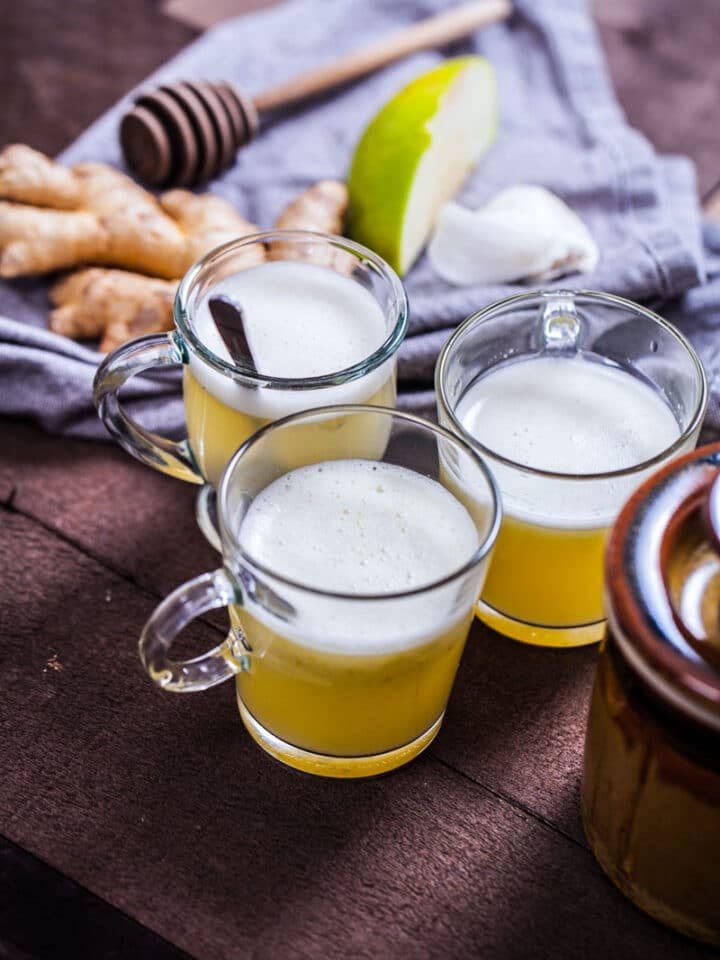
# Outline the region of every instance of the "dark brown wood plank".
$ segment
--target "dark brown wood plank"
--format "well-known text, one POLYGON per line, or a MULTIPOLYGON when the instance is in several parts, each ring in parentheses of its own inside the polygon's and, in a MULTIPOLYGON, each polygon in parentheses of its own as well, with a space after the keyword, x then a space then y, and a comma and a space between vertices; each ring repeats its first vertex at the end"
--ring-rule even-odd
POLYGON ((556 825, 579 843, 586 844, 579 813, 579 794, 586 720, 598 646, 569 650, 553 650, 525 645, 500 636, 476 621, 468 640, 446 716, 446 724, 431 748, 432 754, 483 786, 556 825))
POLYGON ((58 152, 119 98, 196 36, 197 31, 184 24, 165 18, 152 0, 124 0, 120 4, 84 0, 57 2, 53 0, 25 0, 2 5, 2 28, 0 32, 0 89, 4 90, 0 126, 0 144, 17 141, 27 143, 50 154, 58 152))
MULTIPOLYGON (((193 523, 192 488, 152 473, 109 445, 64 441, 6 420, 0 457, 0 499, 21 513, 0 509, 0 557, 5 573, 0 609, 3 632, 0 719, 8 749, 0 752, 0 829, 86 885, 199 956, 473 956, 500 957, 637 955, 681 958, 706 955, 640 915, 604 881, 583 843, 576 812, 585 708, 596 651, 554 652, 524 648, 474 627, 443 730, 427 756, 393 777, 361 784, 331 784, 294 776, 266 759, 242 732, 229 688, 180 699, 155 691, 139 669, 135 640, 158 595, 216 562, 193 523)), ((9 93, 0 120, 0 142, 20 138, 53 153, 193 34, 162 19, 153 2, 55 4, 48 0, 28 0, 5 11, 0 41, 0 74, 9 93)), ((610 64, 628 117, 662 150, 689 152, 698 159, 703 187, 717 181, 720 150, 717 98, 708 100, 707 78, 717 85, 716 0, 698 0, 691 17, 672 0, 598 0, 597 12, 610 64)), ((199 645, 217 641, 218 631, 199 625, 189 639, 199 645)))
POLYGON ((0 901, 0 956, 5 960, 55 960, 62 949, 64 956, 76 960, 119 960, 126 957, 135 960, 190 960, 189 956, 17 846, 0 836, 0 889, 4 891, 0 901))
MULTIPOLYGON (((137 665, 134 637, 148 605, 148 596, 23 516, 4 511, 0 539, 6 588, 0 600, 0 616, 15 627, 6 641, 1 705, 4 745, 0 758, 0 826, 8 837, 198 958, 355 956, 360 957, 508 957, 649 956, 676 960, 711 955, 662 929, 626 902, 604 878, 588 851, 426 755, 393 776, 349 784, 296 775, 268 759, 242 731, 229 686, 191 697, 164 694, 151 686, 137 665), (105 604, 108 589, 116 602, 105 604)), ((209 640, 213 632, 198 626, 200 638, 209 640)))
POLYGON ((12 499, 15 509, 33 516, 85 550, 102 557, 111 566, 159 597, 185 581, 219 565, 219 556, 206 542, 195 522, 194 503, 198 488, 158 473, 142 465, 112 442, 92 442, 45 435, 31 425, 8 420, 3 423, 4 442, 0 450, 0 500, 12 499))
POLYGON ((700 192, 703 197, 720 179, 720 58, 716 55, 720 44, 720 12, 716 0, 696 0, 690 5, 671 0, 595 0, 593 8, 619 99, 631 123, 647 136, 659 152, 689 154, 697 165, 700 192))
MULTIPOLYGON (((163 0, 161 7, 165 14, 197 29, 206 29, 227 18, 238 16, 240 4, 235 0, 163 0)), ((250 12, 275 5, 279 0, 243 0, 242 4, 243 12, 250 12)))
MULTIPOLYGON (((577 808, 584 730, 596 650, 554 651, 530 647, 502 638, 477 623, 471 634, 448 713, 448 725, 431 749, 438 757, 466 775, 553 822, 584 843, 577 808)), ((98 557, 158 598, 189 578, 219 565, 219 556, 206 544, 193 520, 194 487, 157 474, 110 445, 50 438, 43 442, 43 462, 38 466, 36 432, 30 427, 10 423, 5 447, 0 452, 0 490, 14 488, 13 508, 35 518, 92 555, 98 557)), ((214 615, 213 624, 225 624, 224 614, 214 615)))

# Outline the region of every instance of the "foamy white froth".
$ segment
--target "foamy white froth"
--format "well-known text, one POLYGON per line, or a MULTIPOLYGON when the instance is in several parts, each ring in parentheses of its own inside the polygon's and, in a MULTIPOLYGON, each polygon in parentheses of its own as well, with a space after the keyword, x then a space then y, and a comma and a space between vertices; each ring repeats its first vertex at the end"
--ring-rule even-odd
MULTIPOLYGON (((308 378, 339 372, 372 355, 386 339, 387 331, 383 312, 376 298, 358 283, 329 268, 301 262, 273 261, 221 279, 211 290, 213 296, 225 293, 242 307, 246 335, 257 370, 264 375, 282 378, 308 378)), ((286 391, 249 389, 213 370, 191 353, 190 365, 195 378, 220 401, 254 416, 273 419, 307 408, 340 403, 361 403, 377 392, 389 376, 391 364, 387 362, 367 375, 343 385, 319 390, 286 391)), ((198 303, 193 322, 195 332, 212 353, 231 364, 231 357, 213 321, 205 298, 198 303)))
MULTIPOLYGON (((477 381, 458 404, 456 415, 467 431, 491 451, 532 468, 560 473, 589 475, 627 469, 661 453, 677 440, 681 430, 669 406, 649 385, 622 370, 582 356, 529 358, 502 366, 477 381)), ((600 526, 611 521, 626 498, 643 480, 645 473, 607 480, 569 481, 537 477, 492 461, 490 466, 498 482, 506 512, 526 521, 552 526, 600 526)))
MULTIPOLYGON (((397 465, 365 460, 337 460, 304 467, 288 473, 267 487, 254 501, 242 521, 239 540, 246 555, 289 580, 324 591, 356 595, 388 594, 415 589, 445 578, 469 561, 479 547, 479 535, 467 510, 440 483, 397 465)), ((273 624, 259 611, 252 611, 271 626, 308 646, 341 652, 380 653, 413 647, 446 629, 470 609, 456 603, 458 589, 456 584, 424 594, 399 599, 375 600, 326 598, 278 587, 278 591, 297 608, 298 615, 291 624, 273 624)))

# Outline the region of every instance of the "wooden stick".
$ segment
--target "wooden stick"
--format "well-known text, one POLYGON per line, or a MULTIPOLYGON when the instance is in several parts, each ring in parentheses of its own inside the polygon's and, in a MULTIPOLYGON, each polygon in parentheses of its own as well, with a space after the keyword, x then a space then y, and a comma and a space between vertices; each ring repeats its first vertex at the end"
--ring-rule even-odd
POLYGON ((315 69, 308 71, 253 98, 254 105, 259 111, 285 106, 355 79, 417 51, 444 45, 469 34, 481 27, 505 19, 512 11, 510 0, 474 0, 437 15, 418 22, 347 56, 315 69))

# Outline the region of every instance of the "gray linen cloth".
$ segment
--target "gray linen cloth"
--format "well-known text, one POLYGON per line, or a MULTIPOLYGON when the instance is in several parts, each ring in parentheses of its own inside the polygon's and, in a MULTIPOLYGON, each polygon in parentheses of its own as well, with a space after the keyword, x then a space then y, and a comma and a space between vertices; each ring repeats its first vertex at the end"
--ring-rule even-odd
MULTIPOLYGON (((594 274, 557 280, 557 286, 606 290, 667 310, 693 340, 703 356, 715 394, 707 426, 719 428, 720 354, 713 338, 720 300, 720 261, 704 249, 693 165, 682 157, 658 157, 645 138, 628 126, 615 98, 588 5, 584 0, 517 0, 511 21, 491 26, 446 50, 420 53, 353 84, 274 119, 259 138, 241 151, 233 168, 209 186, 264 229, 270 228, 284 205, 303 188, 324 177, 345 178, 356 141, 378 108, 407 82, 448 55, 476 52, 489 57, 497 74, 501 105, 501 128, 497 145, 481 160, 458 199, 474 208, 505 186, 524 182, 543 184, 564 198, 584 219, 598 242, 602 257, 594 274), (717 283, 706 283, 708 273, 719 275, 717 283)), ((211 30, 151 76, 142 87, 181 78, 230 79, 252 94, 447 6, 444 0, 293 0, 278 7, 226 22, 211 30)), ((32 418, 50 430, 78 436, 105 437, 92 405, 91 387, 99 353, 47 332, 46 280, 1 285, 0 291, 0 412, 32 418)), ((423 256, 405 278, 411 309, 410 333, 400 352, 400 406, 428 413, 433 409, 432 372, 440 347, 463 318, 493 300, 527 288, 527 284, 455 288, 438 279, 423 256)), ((178 378, 136 377, 124 394, 130 413, 152 428, 175 432, 183 427, 178 378)), ((122 166, 117 137, 119 118, 132 102, 132 92, 60 155, 63 161, 101 160, 122 166)), ((710 236, 720 254, 720 236, 710 236)))

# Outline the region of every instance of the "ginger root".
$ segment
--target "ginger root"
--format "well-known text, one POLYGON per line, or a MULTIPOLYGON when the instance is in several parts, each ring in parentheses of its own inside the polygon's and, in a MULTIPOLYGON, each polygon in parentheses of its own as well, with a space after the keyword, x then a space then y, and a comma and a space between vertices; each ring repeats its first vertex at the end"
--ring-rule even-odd
MULTIPOLYGON (((76 339, 98 339, 100 352, 108 352, 132 337, 173 329, 172 303, 180 279, 194 262, 219 245, 260 230, 219 196, 174 189, 155 197, 117 169, 101 163, 82 163, 69 168, 20 143, 0 150, 0 277, 20 277, 81 267, 60 278, 50 289, 50 327, 54 332, 76 339)), ((302 192, 281 214, 276 222, 276 229, 300 229, 340 235, 348 203, 345 184, 327 179, 302 192)), ((310 250, 301 251, 275 240, 268 251, 258 244, 248 246, 245 257, 236 261, 243 269, 270 259, 302 258, 351 271, 356 261, 350 254, 322 252, 320 259, 310 250), (343 255, 349 260, 346 265, 338 264, 343 255)))
MULTIPOLYGON (((53 331, 78 339, 100 339, 99 350, 106 353, 128 339, 148 333, 170 330, 173 326, 172 306, 179 279, 168 281, 116 269, 98 268, 77 269, 51 287, 50 298, 55 307, 50 313, 50 326, 53 331)), ((220 244, 236 238, 239 216, 226 202, 215 196, 195 194, 175 188, 159 197, 160 206, 183 229, 193 228, 190 235, 195 260, 220 244)), ((281 214, 276 224, 279 229, 310 229, 333 233, 340 232, 347 203, 345 184, 334 181, 323 181, 301 194, 281 214)), ((252 245, 247 248, 247 258, 236 262, 248 268, 265 260, 263 247, 252 245)), ((286 256, 292 257, 296 251, 278 241, 272 246, 268 256, 276 259, 279 248, 284 247, 286 256)), ((256 229, 248 221, 243 221, 248 234, 256 229)))
MULTIPOLYGON (((210 194, 196 195, 180 188, 163 193, 159 199, 162 207, 187 234, 188 253, 192 263, 219 245, 259 231, 258 227, 243 218, 222 198, 210 194)), ((263 262, 265 258, 264 248, 256 244, 245 249, 240 262, 244 268, 263 262)))
POLYGON ((55 307, 50 314, 50 327, 54 332, 77 339, 100 339, 98 350, 108 352, 129 339, 146 334, 170 330, 173 326, 173 303, 178 282, 153 278, 121 270, 98 268, 88 268, 75 271, 55 284, 50 291, 50 298, 55 307))
POLYGON ((80 185, 71 170, 55 162, 43 154, 23 144, 12 144, 0 152, 0 196, 12 199, 19 203, 63 209, 75 209, 82 205, 82 194, 80 185))
MULTIPOLYGON (((336 235, 341 233, 348 204, 348 190, 343 182, 332 180, 323 180, 303 192, 282 211, 274 227, 279 230, 305 230, 336 235)), ((268 258, 272 260, 307 259, 319 265, 332 266, 339 270, 338 260, 342 255, 342 251, 334 251, 328 248, 310 250, 278 240, 273 242, 269 247, 268 258)))
POLYGON ((207 194, 199 197, 185 191, 170 191, 174 196, 168 208, 120 171, 104 164, 84 163, 67 169, 28 147, 13 145, 0 151, 0 215, 0 277, 25 276, 90 264, 118 267, 166 279, 180 278, 201 254, 211 249, 216 235, 227 239, 258 231, 221 198, 207 194), (73 196, 76 206, 65 208, 73 196))
POLYGON ((322 180, 303 192, 282 211, 275 224, 276 229, 290 230, 301 229, 333 234, 341 234, 348 203, 348 191, 344 183, 334 180, 322 180))
POLYGON ((50 210, 44 208, 0 201, 0 276, 8 278, 49 272, 60 267, 69 266, 88 258, 97 248, 97 221, 93 214, 83 211, 50 210))

